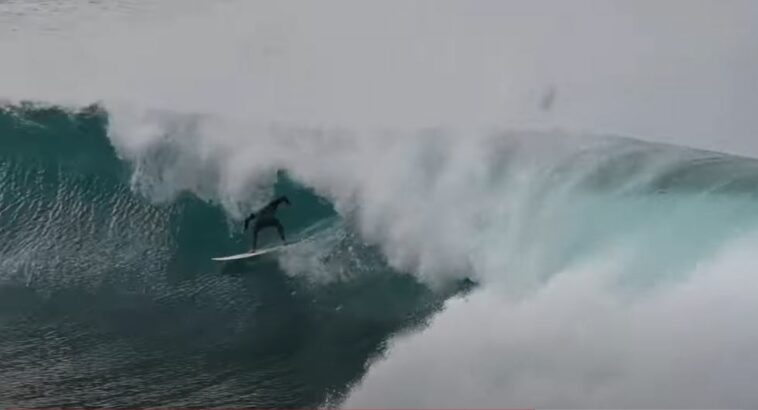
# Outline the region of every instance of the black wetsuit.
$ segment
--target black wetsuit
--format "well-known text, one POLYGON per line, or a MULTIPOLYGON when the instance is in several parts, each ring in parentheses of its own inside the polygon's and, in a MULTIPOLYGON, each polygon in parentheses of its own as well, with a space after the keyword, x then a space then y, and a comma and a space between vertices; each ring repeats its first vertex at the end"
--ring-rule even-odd
POLYGON ((282 241, 286 241, 283 226, 275 216, 276 211, 278 206, 283 202, 290 206, 290 202, 286 196, 281 196, 272 201, 261 209, 256 213, 252 213, 244 222, 244 227, 247 231, 250 222, 255 218, 253 238, 253 250, 255 250, 257 246, 257 239, 259 231, 267 227, 275 227, 277 230, 282 241))

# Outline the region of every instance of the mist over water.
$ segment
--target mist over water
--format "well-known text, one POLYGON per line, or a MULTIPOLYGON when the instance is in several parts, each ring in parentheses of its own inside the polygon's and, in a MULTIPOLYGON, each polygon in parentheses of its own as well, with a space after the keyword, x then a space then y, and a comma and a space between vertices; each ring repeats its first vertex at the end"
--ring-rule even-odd
POLYGON ((5 233, 0 276, 9 300, 2 308, 12 335, 0 352, 16 361, 0 377, 17 381, 0 392, 5 401, 34 405, 212 405, 390 407, 747 407, 758 402, 751 382, 758 373, 755 278, 758 214, 758 146, 755 142, 756 5, 746 1, 415 2, 411 3, 131 2, 111 3, 3 3, 1 52, 7 58, 0 81, 0 96, 10 100, 3 113, 0 214, 5 233), (247 246, 237 223, 249 212, 281 192, 297 197, 286 224, 308 240, 262 265, 218 268, 207 259, 247 246), (29 362, 59 360, 59 378, 44 377, 29 362), (54 327, 48 349, 58 354, 37 356, 33 341, 54 327), (156 356, 178 342, 171 365, 160 364, 156 356), (47 260, 41 238, 55 238, 55 257, 47 260), (130 318, 136 311, 159 320, 155 328, 130 318), (73 400, 66 400, 69 377, 78 377, 73 400), (20 106, 22 99, 55 105, 20 106), (94 381, 108 373, 107 387, 94 381))
POLYGON ((176 1, 59 2, 5 2, 0 49, 5 57, 1 84, 5 98, 90 104, 94 101, 123 102, 144 110, 159 108, 188 113, 219 113, 267 124, 274 122, 355 128, 463 126, 508 128, 564 128, 575 132, 612 133, 742 154, 758 152, 752 137, 757 125, 751 109, 756 104, 755 6, 751 0, 709 1, 553 1, 465 2, 429 1, 357 4, 349 1, 306 2, 176 1))

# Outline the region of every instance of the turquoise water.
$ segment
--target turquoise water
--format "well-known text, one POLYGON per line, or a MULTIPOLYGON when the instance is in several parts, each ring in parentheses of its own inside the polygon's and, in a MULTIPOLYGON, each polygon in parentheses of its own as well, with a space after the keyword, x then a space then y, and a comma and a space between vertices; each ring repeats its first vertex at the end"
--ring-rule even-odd
MULTIPOLYGON (((597 2, 269 2, 242 0, 0 0, 0 407, 177 408, 198 407, 497 408, 757 408, 758 324, 758 154, 755 79, 758 2, 597 2), (251 237, 241 229, 244 216, 280 193, 294 200, 279 215, 297 245, 252 262, 219 264, 210 258, 249 250, 251 237)), ((265 231, 261 245, 278 244, 275 231, 265 231)))
POLYGON ((231 220, 220 207, 187 194, 158 205, 130 190, 130 165, 118 159, 105 134, 108 115, 96 108, 73 114, 57 108, 13 107, 0 111, 0 326, 3 330, 0 340, 0 395, 5 403, 21 406, 118 406, 207 405, 273 407, 307 407, 338 399, 363 372, 367 361, 382 353, 387 338, 395 332, 420 325, 440 304, 446 295, 430 291, 410 277, 390 270, 376 251, 356 240, 327 202, 281 175, 274 191, 288 195, 295 205, 280 216, 292 236, 315 224, 337 244, 330 251, 330 266, 348 270, 356 257, 362 261, 361 271, 349 280, 320 284, 286 275, 272 257, 255 263, 217 264, 210 257, 234 253, 249 246, 250 238, 241 231, 240 221, 231 220))
MULTIPOLYGON (((467 292, 472 284, 521 290, 520 298, 539 288, 567 267, 592 262, 609 247, 623 250, 627 258, 614 284, 626 294, 644 295, 649 290, 687 281, 699 264, 719 252, 726 243, 758 227, 758 166, 754 160, 616 138, 593 140, 589 148, 543 161, 520 180, 524 153, 513 149, 513 139, 495 139, 482 162, 485 171, 458 184, 457 174, 444 171, 458 152, 431 139, 424 142, 434 150, 419 150, 424 168, 418 190, 424 208, 412 208, 401 228, 428 229, 424 218, 436 212, 446 217, 430 221, 433 234, 411 244, 408 253, 392 258, 397 231, 379 231, 370 242, 358 227, 362 218, 385 216, 349 208, 342 210, 281 168, 272 180, 270 194, 287 194, 294 204, 279 214, 291 237, 305 238, 288 253, 249 263, 217 264, 209 258, 246 250, 251 240, 241 229, 241 220, 212 198, 201 198, 189 190, 156 201, 134 186, 134 162, 121 158, 108 135, 110 114, 99 105, 73 110, 53 106, 8 104, 0 113, 0 376, 1 402, 19 406, 202 406, 307 407, 341 403, 376 361, 384 357, 397 334, 420 332, 451 296, 467 292), (484 187, 472 214, 467 197, 454 190, 484 187), (471 246, 465 258, 451 258, 449 240, 471 246), (459 219, 468 221, 464 229, 447 236, 459 219), (425 196, 448 199, 461 208, 435 202, 425 196)), ((388 167, 378 174, 396 184, 419 184, 405 169, 388 167)), ((179 137, 150 158, 154 161, 173 157, 183 141, 179 137)), ((276 242, 271 232, 262 241, 276 242)), ((412 205, 416 197, 401 198, 412 205)))

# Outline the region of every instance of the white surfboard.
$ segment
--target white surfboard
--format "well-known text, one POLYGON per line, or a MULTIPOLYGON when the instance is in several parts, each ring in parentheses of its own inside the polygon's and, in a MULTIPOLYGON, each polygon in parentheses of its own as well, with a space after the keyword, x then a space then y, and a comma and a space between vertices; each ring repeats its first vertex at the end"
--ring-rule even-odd
POLYGON ((269 248, 266 248, 251 252, 228 256, 212 258, 212 260, 217 261, 230 261, 246 259, 254 258, 262 255, 282 249, 290 245, 294 244, 294 242, 290 242, 269 248))

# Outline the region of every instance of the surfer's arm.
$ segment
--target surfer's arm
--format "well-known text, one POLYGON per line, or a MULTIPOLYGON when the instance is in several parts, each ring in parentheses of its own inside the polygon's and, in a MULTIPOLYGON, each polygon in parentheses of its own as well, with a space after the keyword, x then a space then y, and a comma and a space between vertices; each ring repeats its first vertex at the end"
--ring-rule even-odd
POLYGON ((275 206, 277 206, 281 204, 282 203, 286 203, 289 207, 291 204, 289 200, 286 196, 282 195, 274 201, 275 206))
POLYGON ((250 222, 257 216, 255 215, 257 214, 253 213, 244 220, 244 230, 247 230, 250 222))

